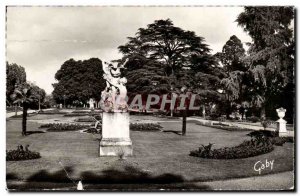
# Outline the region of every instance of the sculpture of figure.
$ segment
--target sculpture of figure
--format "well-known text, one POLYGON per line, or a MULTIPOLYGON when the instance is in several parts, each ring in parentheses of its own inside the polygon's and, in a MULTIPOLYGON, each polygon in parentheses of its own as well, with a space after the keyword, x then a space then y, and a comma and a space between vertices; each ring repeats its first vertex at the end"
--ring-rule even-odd
POLYGON ((110 63, 104 62, 103 67, 104 74, 103 77, 106 81, 106 88, 102 91, 101 96, 101 107, 104 111, 109 112, 120 112, 127 111, 128 107, 126 101, 127 90, 125 85, 127 82, 127 78, 123 77, 121 71, 126 63, 128 59, 124 62, 124 63, 120 65, 115 63, 110 63))

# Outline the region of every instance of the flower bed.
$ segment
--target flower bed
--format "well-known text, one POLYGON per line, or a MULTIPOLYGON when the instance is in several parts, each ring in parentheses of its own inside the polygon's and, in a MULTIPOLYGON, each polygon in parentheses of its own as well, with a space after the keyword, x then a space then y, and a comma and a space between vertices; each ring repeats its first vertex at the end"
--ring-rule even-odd
POLYGON ((211 124, 204 123, 198 122, 195 123, 198 125, 204 126, 220 129, 230 131, 254 131, 253 129, 243 128, 239 127, 231 126, 224 124, 220 123, 211 125, 211 124))
POLYGON ((96 120, 92 117, 82 117, 84 118, 80 118, 76 119, 76 122, 95 122, 96 120))
POLYGON ((6 151, 6 161, 18 161, 25 160, 36 159, 41 158, 40 153, 28 150, 28 145, 25 149, 24 151, 23 146, 18 146, 18 149, 16 150, 12 150, 6 151))
POLYGON ((90 127, 89 126, 89 125, 72 124, 67 123, 47 123, 49 124, 44 124, 39 127, 42 128, 47 128, 47 131, 72 131, 81 129, 86 128, 90 127))
POLYGON ((160 131, 162 128, 162 126, 158 124, 152 123, 131 123, 130 126, 130 130, 135 131, 160 131))
POLYGON ((192 156, 211 159, 233 159, 246 158, 268 153, 272 151, 274 147, 271 141, 268 137, 257 137, 257 138, 242 142, 240 145, 233 147, 226 147, 218 149, 212 149, 213 144, 210 144, 206 146, 202 145, 198 150, 195 150, 190 152, 190 156, 192 156))

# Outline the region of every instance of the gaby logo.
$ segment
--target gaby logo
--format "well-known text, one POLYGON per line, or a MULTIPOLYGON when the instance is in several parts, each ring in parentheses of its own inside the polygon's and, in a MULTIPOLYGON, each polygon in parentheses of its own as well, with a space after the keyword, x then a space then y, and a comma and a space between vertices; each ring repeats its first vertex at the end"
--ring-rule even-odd
POLYGON ((267 158, 264 162, 262 161, 257 161, 254 165, 254 171, 256 171, 260 174, 261 174, 262 170, 270 168, 268 169, 272 170, 273 168, 274 160, 270 161, 268 161, 267 158))

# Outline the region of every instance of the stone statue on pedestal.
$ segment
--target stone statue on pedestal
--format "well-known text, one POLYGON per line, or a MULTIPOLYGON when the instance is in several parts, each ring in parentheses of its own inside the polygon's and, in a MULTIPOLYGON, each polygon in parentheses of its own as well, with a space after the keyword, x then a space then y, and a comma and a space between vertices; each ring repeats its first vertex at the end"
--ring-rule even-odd
POLYGON ((129 118, 128 107, 126 98, 127 94, 127 90, 125 85, 127 82, 126 78, 122 74, 122 70, 124 69, 124 65, 127 63, 127 59, 123 64, 119 64, 111 63, 104 62, 103 67, 104 74, 103 77, 106 81, 106 88, 102 91, 101 96, 100 106, 103 111, 102 120, 102 138, 100 142, 100 148, 99 152, 100 156, 128 156, 132 155, 132 143, 130 138, 129 125, 129 118))

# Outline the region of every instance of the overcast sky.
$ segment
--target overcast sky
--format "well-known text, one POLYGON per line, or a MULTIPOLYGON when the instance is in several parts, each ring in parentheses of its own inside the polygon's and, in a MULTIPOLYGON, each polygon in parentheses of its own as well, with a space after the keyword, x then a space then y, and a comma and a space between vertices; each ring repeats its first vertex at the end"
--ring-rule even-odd
POLYGON ((169 18, 173 21, 174 25, 187 30, 195 31, 197 35, 205 38, 206 42, 212 50, 212 54, 222 50, 222 47, 231 35, 235 35, 245 42, 252 41, 249 37, 235 21, 238 14, 243 11, 243 7, 8 7, 7 12, 7 61, 10 63, 16 63, 26 68, 27 80, 34 82, 49 94, 51 93, 53 89, 51 84, 55 82, 54 76, 56 72, 65 61, 71 58, 78 60, 83 60, 92 57, 97 57, 103 60, 112 60, 121 57, 117 49, 118 46, 127 43, 127 36, 134 36, 138 28, 143 27, 158 19, 165 19, 169 18))

